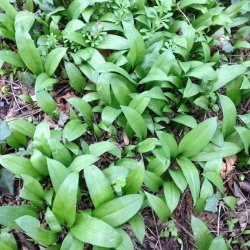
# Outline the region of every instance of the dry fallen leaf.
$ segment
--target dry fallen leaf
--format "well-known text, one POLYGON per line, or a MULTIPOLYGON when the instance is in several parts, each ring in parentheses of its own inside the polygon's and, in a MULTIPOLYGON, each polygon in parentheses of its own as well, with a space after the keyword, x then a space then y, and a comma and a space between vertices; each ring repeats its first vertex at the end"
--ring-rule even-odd
POLYGON ((223 179, 226 179, 235 169, 235 164, 237 160, 237 159, 236 155, 231 155, 233 156, 226 157, 223 159, 224 161, 222 164, 221 175, 223 179))

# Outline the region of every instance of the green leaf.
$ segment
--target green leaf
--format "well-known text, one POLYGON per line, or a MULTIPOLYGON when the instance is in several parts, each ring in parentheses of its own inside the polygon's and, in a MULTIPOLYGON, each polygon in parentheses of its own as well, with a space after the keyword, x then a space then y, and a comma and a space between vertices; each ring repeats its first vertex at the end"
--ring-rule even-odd
POLYGON ((47 207, 47 208, 44 219, 45 219, 48 224, 50 228, 53 232, 57 233, 62 231, 62 228, 58 222, 57 218, 56 217, 52 211, 51 211, 49 207, 47 207))
POLYGON ((7 250, 18 250, 17 245, 17 243, 13 234, 12 234, 2 231, 0 235, 0 249, 7 250))
POLYGON ((209 118, 198 125, 184 136, 179 145, 178 152, 178 154, 181 154, 182 156, 189 157, 198 154, 201 150, 205 148, 212 139, 214 135, 217 128, 217 119, 215 118, 209 118), (192 145, 192 147, 189 146, 192 145))
POLYGON ((126 186, 124 188, 125 194, 129 194, 138 193, 140 190, 142 186, 144 178, 144 167, 139 164, 138 165, 133 171, 129 172, 131 173, 127 176, 126 182, 126 186))
POLYGON ((67 13, 70 19, 77 19, 82 12, 93 2, 90 0, 83 1, 79 0, 75 0, 71 2, 68 8, 67 13))
POLYGON ((45 68, 45 72, 50 76, 53 75, 57 68, 60 62, 66 53, 67 49, 68 48, 59 47, 54 49, 47 55, 47 56, 44 67, 45 68))
POLYGON ((138 144, 137 144, 136 148, 137 152, 141 153, 145 153, 153 150, 156 146, 158 142, 159 141, 155 138, 149 138, 143 141, 138 144))
POLYGON ((209 171, 204 173, 203 172, 203 176, 206 178, 216 186, 221 192, 222 193, 224 193, 224 189, 222 177, 217 172, 209 171))
POLYGON ((9 127, 14 130, 16 130, 21 133, 29 137, 33 138, 35 130, 35 126, 29 122, 25 120, 18 119, 16 120, 15 120, 8 122, 9 127))
POLYGON ((3 121, 1 122, 0 123, 0 143, 4 141, 6 139, 11 135, 11 130, 10 132, 9 125, 8 126, 7 122, 3 121))
POLYGON ((23 187, 20 193, 20 197, 24 199, 29 200, 35 205, 39 207, 41 207, 42 206, 45 195, 45 194, 41 185, 37 180, 30 176, 25 174, 22 174, 23 183, 23 187))
POLYGON ((180 198, 180 192, 178 188, 174 182, 164 182, 163 186, 165 198, 168 206, 171 212, 172 214, 173 212, 177 206, 180 198))
POLYGON ((236 125, 236 120, 237 112, 234 104, 231 100, 231 99, 226 96, 222 95, 220 95, 219 98, 220 98, 220 102, 222 107, 223 115, 222 127, 222 131, 224 138, 225 138, 231 134, 234 130, 234 126, 236 125))
POLYGON ((57 234, 54 233, 41 227, 40 226, 40 221, 31 216, 27 215, 24 216, 20 217, 19 218, 15 220, 19 227, 29 236, 34 240, 42 244, 47 245, 51 245, 55 243, 58 239, 57 234))
POLYGON ((187 186, 187 182, 184 175, 183 176, 183 172, 179 169, 175 170, 171 170, 170 168, 169 173, 172 178, 174 182, 181 191, 183 193, 185 190, 187 186))
POLYGON ((25 215, 29 215, 34 217, 37 218, 38 216, 37 212, 36 211, 32 206, 24 204, 20 204, 22 205, 16 206, 5 205, 0 207, 0 224, 6 227, 8 227, 19 230, 20 228, 16 223, 15 221, 16 219, 25 215))
POLYGON ((218 237, 214 238, 209 248, 209 250, 228 250, 228 246, 225 242, 222 236, 216 236, 218 237))
POLYGON ((74 224, 76 216, 76 212, 77 194, 79 177, 78 173, 74 172, 73 172, 66 177, 60 186, 56 194, 53 204, 52 212, 55 214, 60 224, 66 223, 67 226, 70 227, 74 224))
POLYGON ((95 47, 99 49, 118 50, 124 50, 129 48, 128 40, 123 37, 117 35, 109 34, 108 34, 103 37, 103 41, 98 45, 95 47))
POLYGON ((104 108, 102 112, 101 119, 103 123, 107 126, 110 126, 120 114, 121 112, 121 110, 120 109, 116 109, 112 107, 108 106, 104 107, 104 108))
POLYGON ((126 195, 115 199, 108 202, 100 206, 94 210, 92 214, 96 217, 104 221, 114 227, 116 227, 125 223, 126 222, 136 214, 142 206, 144 198, 144 195, 140 194, 129 194, 131 195, 126 195))
POLYGON ((89 148, 89 152, 97 157, 98 157, 107 152, 108 152, 118 157, 119 158, 121 158, 121 152, 119 148, 114 143, 107 141, 100 141, 102 142, 95 143, 90 145, 89 148))
POLYGON ((145 225, 144 220, 141 214, 137 213, 136 215, 129 220, 129 225, 130 223, 131 228, 134 233, 136 237, 139 241, 142 245, 143 244, 144 238, 146 234, 145 225))
POLYGON ((76 119, 69 121, 64 128, 63 133, 64 138, 68 140, 68 141, 72 141, 78 138, 83 135, 86 131, 86 126, 83 124, 82 124, 81 120, 77 119, 76 119))
POLYGON ((233 196, 227 196, 223 198, 223 199, 226 204, 231 210, 235 210, 235 208, 237 204, 237 198, 236 198, 233 196))
POLYGON ((10 172, 6 169, 5 168, 1 168, 0 171, 0 189, 6 191, 11 195, 14 195, 14 184, 15 176, 10 172))
POLYGON ((167 220, 171 215, 170 209, 168 207, 165 201, 158 197, 149 193, 145 192, 146 196, 147 196, 147 200, 150 206, 154 211, 159 218, 164 222, 168 221, 167 220))
POLYGON ((26 174, 31 176, 35 178, 39 178, 40 176, 40 175, 33 167, 29 159, 28 159, 24 157, 18 156, 14 154, 6 154, 8 155, 4 155, 0 156, 0 163, 3 167, 7 169, 11 172, 19 177, 21 177, 22 174, 26 174))
POLYGON ((10 4, 9 0, 2 0, 1 3, 1 4, 0 8, 4 10, 8 16, 9 15, 11 18, 15 19, 16 13, 17 15, 17 10, 10 4))
POLYGON ((199 219, 193 216, 192 215, 191 224, 191 225, 195 240, 196 244, 198 250, 208 250, 213 238, 210 232, 205 224, 199 219))
POLYGON ((22 29, 17 29, 15 34, 17 49, 18 47, 18 52, 26 66, 36 75, 38 75, 44 71, 43 68, 43 64, 37 49, 35 46, 34 42, 29 34, 22 29))
POLYGON ((94 155, 90 154, 86 154, 86 155, 77 156, 73 161, 71 164, 68 169, 69 169, 73 172, 74 171, 79 172, 89 166, 93 164, 100 159, 94 155))
POLYGON ((176 141, 173 135, 170 134, 162 131, 156 132, 159 139, 165 154, 168 158, 175 158, 177 154, 178 148, 176 141))
POLYGON ((188 80, 186 86, 184 90, 183 96, 184 98, 188 98, 193 96, 199 93, 201 89, 199 85, 192 83, 192 82, 188 77, 188 80))
POLYGON ((241 139, 244 145, 245 151, 246 154, 249 155, 250 141, 250 129, 248 129, 244 127, 237 127, 235 128, 241 139))
POLYGON ((70 100, 67 101, 76 108, 81 114, 88 125, 89 126, 91 127, 93 123, 92 120, 94 113, 93 115, 92 107, 85 101, 79 98, 76 97, 68 99, 70 100))
POLYGON ((16 53, 9 50, 1 50, 0 53, 0 58, 1 60, 10 64, 16 67, 22 67, 20 68, 24 67, 24 64, 20 56, 16 53))
POLYGON ((159 176, 154 173, 150 171, 145 170, 144 178, 144 182, 145 186, 149 188, 150 191, 154 192, 158 192, 160 187, 163 185, 163 179, 159 177, 159 176))
POLYGON ((195 128, 197 126, 197 122, 196 121, 192 116, 183 114, 181 114, 171 119, 171 121, 175 121, 174 122, 182 124, 191 128, 195 128))
POLYGON ((123 22, 124 34, 128 39, 130 48, 127 58, 128 56, 128 61, 129 65, 133 68, 138 65, 142 63, 145 53, 145 46, 143 38, 139 32, 137 30, 132 23, 128 22, 123 22))
POLYGON ((219 89, 236 78, 237 77, 243 74, 244 74, 247 69, 244 65, 240 65, 239 64, 235 65, 224 65, 216 71, 218 79, 213 83, 213 87, 212 91, 215 91, 219 89))
POLYGON ((134 250, 134 248, 131 238, 129 236, 123 229, 119 228, 117 230, 121 236, 122 237, 122 241, 120 245, 115 248, 118 250, 134 250))
POLYGON ((242 149, 242 147, 234 143, 230 142, 224 142, 224 143, 221 147, 211 144, 208 145, 203 151, 196 155, 190 158, 193 161, 208 161, 213 159, 217 159, 233 155, 241 151, 242 149))
POLYGON ((69 78, 69 82, 72 87, 78 92, 82 92, 84 88, 86 85, 86 81, 82 75, 81 71, 72 63, 68 62, 65 62, 65 69, 67 74, 69 78))
POLYGON ((44 90, 40 90, 42 91, 37 91, 35 94, 36 99, 40 108, 46 113, 50 115, 52 115, 56 108, 57 107, 55 102, 51 95, 46 91, 44 90))
POLYGON ((69 232, 64 239, 61 245, 61 246, 60 250, 80 250, 84 249, 84 243, 80 241, 74 237, 73 236, 70 232, 69 232))
POLYGON ((109 182, 101 170, 97 167, 93 165, 89 166, 84 169, 84 175, 85 179, 91 199, 93 203, 96 208, 105 203, 114 199, 115 197, 113 190, 109 183, 109 182))
POLYGON ((178 164, 181 168, 187 182, 189 186, 194 202, 194 204, 196 203, 199 196, 200 188, 200 182, 199 173, 197 169, 191 161, 187 158, 182 157, 176 160, 178 164))
POLYGON ((103 221, 96 218, 92 217, 87 214, 82 212, 82 213, 78 214, 76 218, 76 221, 74 225, 71 229, 70 231, 74 237, 83 242, 102 247, 111 248, 115 248, 121 243, 122 239, 119 233, 113 228, 108 224, 103 221))
POLYGON ((51 181, 53 185, 53 187, 56 193, 58 191, 60 186, 63 182, 66 177, 70 174, 70 170, 64 166, 64 165, 59 162, 58 161, 47 158, 48 169, 51 181))
POLYGON ((33 13, 26 11, 19 11, 16 16, 15 21, 15 30, 19 30, 24 29, 25 32, 29 32, 34 23, 36 19, 36 15, 33 13))
POLYGON ((36 149, 34 149, 32 154, 30 158, 30 161, 32 165, 37 172, 43 176, 47 176, 48 174, 48 170, 46 157, 38 150, 36 149))
POLYGON ((146 136, 147 132, 147 128, 144 120, 140 114, 139 112, 132 108, 124 106, 121 106, 123 112, 129 124, 136 134, 140 139, 144 139, 146 136))

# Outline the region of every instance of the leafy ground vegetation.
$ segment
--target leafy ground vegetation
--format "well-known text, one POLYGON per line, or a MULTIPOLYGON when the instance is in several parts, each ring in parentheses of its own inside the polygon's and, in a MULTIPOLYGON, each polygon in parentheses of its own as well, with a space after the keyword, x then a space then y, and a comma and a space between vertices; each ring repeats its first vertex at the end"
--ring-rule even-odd
POLYGON ((250 1, 176 0, 36 0, 16 1, 0 0, 0 109, 0 226, 0 250, 25 249, 97 250, 106 249, 130 250, 135 249, 193 249, 206 250, 247 249, 250 245, 250 172, 249 168, 250 124, 249 38, 250 32, 249 19, 250 1))

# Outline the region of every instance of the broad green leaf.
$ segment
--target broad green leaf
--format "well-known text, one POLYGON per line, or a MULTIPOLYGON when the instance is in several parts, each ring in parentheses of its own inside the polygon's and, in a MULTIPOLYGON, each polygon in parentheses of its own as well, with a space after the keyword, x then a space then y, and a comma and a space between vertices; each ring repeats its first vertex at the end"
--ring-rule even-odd
POLYGON ((202 185, 200 193, 200 198, 202 199, 206 199, 212 196, 214 193, 213 187, 211 183, 205 178, 202 185))
POLYGON ((18 52, 26 66, 36 75, 38 75, 44 71, 43 68, 43 64, 37 49, 35 46, 34 42, 29 34, 22 29, 17 29, 15 35, 18 52))
POLYGON ((223 200, 228 207, 232 210, 234 211, 237 204, 237 200, 238 202, 237 198, 236 198, 233 196, 227 196, 223 198, 223 200))
POLYGON ((192 83, 192 82, 188 77, 188 80, 186 86, 184 90, 183 96, 184 98, 188 98, 193 96, 199 93, 201 89, 199 85, 197 84, 192 83))
POLYGON ((109 182, 101 170, 97 167, 93 165, 89 166, 84 169, 84 175, 87 186, 91 199, 93 203, 96 208, 105 203, 114 199, 115 199, 115 196, 112 188, 109 183, 109 182))
POLYGON ((107 152, 108 152, 118 157, 119 158, 121 158, 121 151, 114 143, 107 141, 103 141, 96 143, 92 144, 89 146, 89 150, 90 154, 95 155, 97 157, 98 157, 107 152))
POLYGON ((124 106, 121 106, 123 112, 130 126, 134 131, 136 134, 140 139, 144 139, 146 136, 147 132, 147 128, 144 120, 140 114, 139 112, 132 108, 124 106))
POLYGON ((104 221, 114 227, 116 227, 125 223, 126 222, 136 214, 142 206, 144 198, 144 195, 140 194, 129 194, 131 195, 126 195, 115 199, 108 202, 100 206, 94 210, 92 214, 96 217, 104 221))
POLYGON ((165 154, 168 158, 175 158, 177 154, 178 148, 176 141, 173 135, 170 134, 162 131, 156 132, 159 139, 165 154))
POLYGON ((101 117, 102 123, 103 121, 106 126, 110 126, 120 114, 121 112, 121 110, 120 109, 116 109, 112 107, 108 106, 104 107, 104 108, 102 112, 102 113, 101 117))
POLYGON ((244 74, 247 69, 244 65, 237 64, 235 65, 224 65, 216 71, 218 79, 213 83, 213 87, 212 91, 215 91, 222 87, 233 80, 237 77, 243 74, 244 74))
POLYGON ((47 245, 51 245, 55 243, 58 239, 58 238, 57 234, 50 231, 41 227, 40 226, 40 221, 35 218, 31 216, 27 215, 20 217, 17 219, 15 221, 22 230, 29 236, 34 240, 42 244, 47 245))
POLYGON ((1 4, 0 8, 3 9, 6 13, 8 15, 12 18, 15 19, 16 14, 18 13, 17 11, 12 5, 9 1, 10 0, 1 0, 1 4))
POLYGON ((90 0, 83 1, 79 0, 75 0, 71 2, 68 8, 67 13, 70 19, 77 19, 82 12, 93 2, 90 0))
POLYGON ((183 173, 188 184, 195 204, 199 196, 200 188, 200 182, 199 173, 197 169, 191 161, 187 158, 182 157, 178 159, 177 158, 177 162, 179 166, 180 166, 183 173))
POLYGON ((197 126, 197 122, 196 121, 192 116, 183 114, 181 114, 171 119, 171 121, 175 121, 174 122, 182 124, 191 128, 195 128, 197 126))
POLYGON ((137 30, 132 23, 127 22, 123 22, 124 34, 128 39, 130 48, 127 58, 128 56, 128 61, 129 65, 133 68, 141 63, 143 60, 145 52, 145 46, 143 38, 141 35, 137 30))
POLYGON ((0 53, 0 59, 3 61, 16 67, 22 67, 20 68, 24 67, 24 64, 20 56, 16 53, 9 50, 1 50, 0 53))
POLYGON ((144 238, 146 233, 144 220, 141 214, 137 213, 136 215, 129 220, 129 223, 136 237, 139 241, 142 245, 143 244, 144 238))
POLYGON ((65 224, 69 227, 70 227, 74 224, 76 216, 76 212, 77 194, 79 177, 78 173, 74 172, 73 172, 66 177, 60 186, 57 192, 54 200, 53 203, 52 211, 56 216, 60 224, 66 223, 65 224))
POLYGON ((184 136, 179 145, 178 152, 178 154, 180 154, 183 156, 188 157, 196 155, 206 147, 213 137, 217 128, 217 119, 215 118, 209 118, 198 125, 184 136), (192 147, 189 146, 192 145, 192 147))
POLYGON ((163 185, 163 179, 154 173, 150 171, 145 170, 144 178, 144 182, 145 186, 149 188, 150 191, 154 192, 158 192, 160 187, 163 185))
POLYGON ((1 122, 0 123, 0 143, 4 141, 6 139, 11 135, 11 131, 9 127, 9 123, 8 125, 7 122, 3 121, 1 122))
POLYGON ((19 11, 16 16, 15 21, 15 30, 19 30, 24 29, 25 32, 29 32, 35 21, 36 17, 37 16, 33 13, 26 11, 19 11))
POLYGON ((47 176, 48 174, 48 170, 46 157, 38 150, 36 149, 34 149, 32 154, 30 158, 30 161, 35 170, 40 173, 43 176, 47 176))
POLYGON ((129 48, 129 45, 128 40, 123 37, 116 35, 110 34, 108 34, 103 37, 103 40, 100 44, 95 47, 99 49, 117 50, 124 50, 129 48))
POLYGON ((81 241, 80 241, 77 239, 69 232, 64 239, 61 245, 61 246, 60 250, 80 250, 84 249, 84 243, 81 241))
POLYGON ((178 188, 174 182, 164 182, 163 187, 164 189, 164 193, 167 204, 171 212, 172 213, 177 206, 180 198, 180 192, 178 188))
POLYGON ((70 121, 69 121, 64 128, 63 133, 64 138, 68 140, 68 141, 72 141, 78 138, 83 135, 86 131, 86 126, 79 119, 75 119, 70 121))
POLYGON ((35 126, 29 122, 25 120, 18 119, 16 120, 15 120, 8 122, 9 127, 14 130, 16 130, 21 133, 29 137, 33 138, 35 130, 35 126))
POLYGON ((126 185, 124 188, 125 194, 129 194, 138 193, 140 190, 142 186, 144 178, 144 167, 138 164, 138 167, 137 167, 132 171, 130 173, 127 177, 126 181, 126 185))
POLYGON ((155 138, 149 138, 143 141, 138 144, 137 144, 136 148, 137 152, 141 153, 145 153, 153 150, 156 146, 158 142, 159 141, 155 138))
POLYGON ((13 234, 12 234, 2 231, 0 235, 0 249, 7 250, 18 250, 17 243, 13 234))
POLYGON ((55 102, 51 95, 46 91, 44 90, 40 90, 42 91, 37 91, 35 94, 36 99, 40 108, 46 113, 50 115, 52 115, 56 108, 57 107, 55 102))
POLYGON ((86 81, 82 75, 81 71, 72 63, 68 62, 65 62, 65 69, 67 74, 69 78, 69 82, 72 87, 78 92, 82 92, 84 88, 86 85, 86 81))
POLYGON ((48 143, 51 150, 53 159, 58 161, 62 163, 63 165, 68 166, 71 164, 72 160, 71 154, 70 153, 68 149, 63 144, 58 141, 60 140, 54 139, 49 139, 48 143))
POLYGON ((38 215, 36 211, 32 206, 24 204, 22 204, 18 206, 4 205, 0 207, 0 225, 1 225, 15 229, 20 229, 20 227, 16 224, 15 220, 25 215, 29 215, 34 217, 37 218, 38 216, 38 215))
POLYGON ((0 163, 3 167, 7 169, 11 172, 19 177, 21 177, 22 174, 26 174, 31 176, 35 178, 39 178, 40 176, 40 175, 33 167, 29 159, 21 156, 18 156, 14 154, 6 154, 8 155, 4 155, 0 156, 0 163))
POLYGON ((48 169, 51 181, 53 185, 53 187, 56 193, 58 191, 65 178, 70 174, 70 170, 67 168, 62 164, 58 161, 47 158, 48 169))
POLYGON ((59 47, 54 49, 47 55, 47 56, 44 67, 45 68, 45 72, 50 76, 54 74, 60 62, 66 53, 67 49, 68 48, 59 47))
POLYGON ((183 172, 179 169, 175 170, 171 170, 170 168, 169 173, 172 178, 174 182, 181 191, 183 193, 185 190, 187 186, 187 182, 184 175, 183 176, 183 172))
POLYGON ((21 197, 24 199, 29 200, 35 205, 39 207, 41 207, 42 206, 45 195, 45 194, 41 185, 37 180, 30 176, 25 174, 22 174, 23 183, 23 187, 20 193, 20 197, 21 197))
POLYGON ((228 142, 224 142, 223 146, 220 147, 212 144, 210 144, 202 151, 198 154, 189 158, 193 161, 208 161, 214 159, 218 159, 236 154, 242 150, 242 147, 236 144, 237 143, 228 142))
POLYGON ((73 161, 69 167, 70 170, 73 171, 79 172, 89 166, 93 164, 100 159, 94 155, 90 154, 86 154, 86 155, 77 156, 73 161))
POLYGON ((221 192, 222 193, 224 193, 224 189, 222 177, 216 172, 209 171, 204 173, 203 172, 203 176, 206 178, 216 186, 221 192))
POLYGON ((236 123, 236 119, 237 113, 234 103, 231 100, 231 99, 226 96, 222 95, 220 95, 219 98, 220 98, 220 102, 222 107, 223 115, 222 127, 222 131, 224 138, 225 138, 231 134, 234 130, 234 127, 236 123))
POLYGON ((211 245, 213 237, 212 236, 206 225, 198 218, 192 216, 191 223, 191 225, 195 240, 197 249, 200 250, 209 250, 209 246, 211 245))
POLYGON ((154 211, 159 218, 164 222, 166 222, 168 218, 169 218, 171 214, 170 210, 167 205, 165 201, 158 197, 149 193, 145 192, 146 196, 147 196, 147 200, 150 206, 154 211))
POLYGON ((122 241, 120 245, 115 248, 118 250, 134 250, 134 248, 131 238, 129 236, 123 229, 119 228, 117 230, 121 236, 122 237, 122 241))
POLYGON ((49 226, 51 230, 52 231, 56 233, 61 232, 62 230, 62 228, 59 223, 56 217, 52 211, 51 211, 49 207, 47 207, 47 208, 44 219, 45 219, 49 226))
POLYGON ((244 127, 237 127, 235 128, 241 139, 244 145, 245 151, 246 154, 249 155, 250 141, 250 129, 248 129, 244 127))
POLYGON ((148 163, 147 170, 148 170, 159 176, 163 175, 169 167, 170 165, 170 160, 161 159, 156 157, 152 160, 150 160, 149 165, 148 163))
POLYGON ((74 98, 70 98, 68 101, 70 104, 74 106, 76 110, 78 110, 83 117, 87 124, 91 127, 93 123, 92 121, 93 115, 92 106, 91 108, 90 104, 83 100, 79 98, 75 97, 74 98))
POLYGON ((102 220, 92 217, 87 214, 82 212, 82 213, 78 214, 76 218, 76 221, 74 225, 71 229, 70 231, 74 237, 83 242, 102 247, 111 248, 115 248, 121 243, 122 239, 119 233, 113 228, 102 220))
POLYGON ((228 246, 225 242, 222 236, 216 236, 218 237, 214 238, 209 248, 209 250, 228 250, 228 246))

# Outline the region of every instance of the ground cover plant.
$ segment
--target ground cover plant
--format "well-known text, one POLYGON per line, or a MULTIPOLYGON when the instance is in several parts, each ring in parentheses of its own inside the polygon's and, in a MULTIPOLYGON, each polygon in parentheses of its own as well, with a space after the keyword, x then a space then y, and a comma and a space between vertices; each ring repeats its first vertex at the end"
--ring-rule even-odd
POLYGON ((249 19, 250 1, 174 0, 96 0, 79 1, 41 0, 12 1, 0 0, 0 88, 1 107, 0 120, 0 226, 0 249, 96 249, 210 249, 246 249, 250 245, 249 210, 250 175, 249 170, 250 127, 249 36, 250 32, 249 19))

